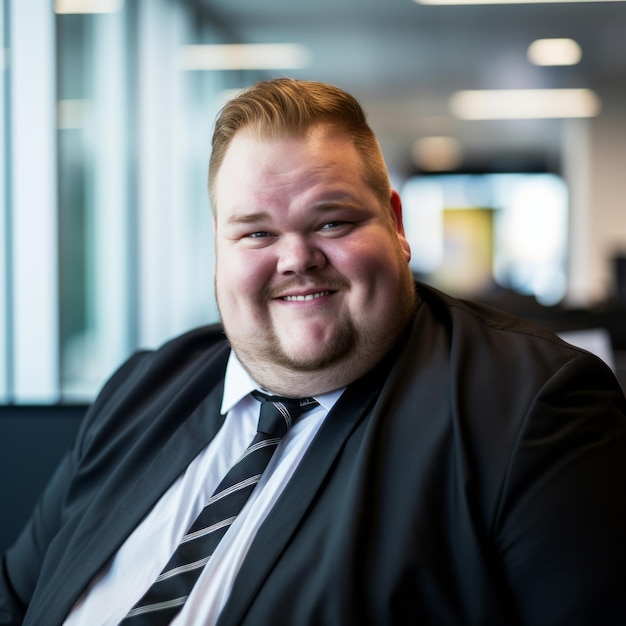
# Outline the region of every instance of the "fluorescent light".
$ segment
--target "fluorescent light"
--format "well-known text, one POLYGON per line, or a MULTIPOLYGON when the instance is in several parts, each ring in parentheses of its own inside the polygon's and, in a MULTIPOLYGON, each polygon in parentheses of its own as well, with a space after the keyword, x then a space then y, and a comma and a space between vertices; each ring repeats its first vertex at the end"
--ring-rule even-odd
POLYGON ((577 42, 572 39, 566 38, 552 38, 550 39, 539 39, 532 42, 527 51, 527 58, 534 64, 540 66, 557 66, 574 65, 578 63, 583 55, 580 47, 577 42))
POLYGON ((60 14, 74 14, 97 13, 114 13, 120 11, 123 5, 123 0, 55 0, 55 13, 60 14))
POLYGON ((622 2, 626 0, 414 0, 417 4, 440 5, 472 5, 495 4, 540 4, 559 3, 582 2, 622 2))
POLYGON ((460 119, 473 120, 564 118, 595 117, 599 112, 601 107, 599 97, 590 89, 530 89, 528 90, 472 90, 456 92, 451 98, 449 104, 452 113, 460 119))
POLYGON ((306 66, 310 63, 311 57, 310 51, 301 44, 232 44, 194 45, 184 46, 181 50, 180 62, 183 69, 188 70, 203 70, 274 69, 298 69, 306 66))
POLYGON ((413 145, 411 153, 412 159, 416 166, 428 171, 448 171, 456 169, 462 161, 463 150, 459 141, 453 137, 443 136, 430 136, 418 139, 413 145))

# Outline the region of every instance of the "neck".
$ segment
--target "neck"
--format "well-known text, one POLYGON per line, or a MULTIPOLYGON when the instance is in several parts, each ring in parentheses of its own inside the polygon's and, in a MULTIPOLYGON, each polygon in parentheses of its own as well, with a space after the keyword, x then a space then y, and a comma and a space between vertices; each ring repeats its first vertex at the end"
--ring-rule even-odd
POLYGON ((389 337, 387 342, 375 346, 371 345, 327 366, 313 370, 300 370, 277 363, 255 358, 254 355, 237 353, 238 358, 253 379, 263 388, 275 394, 287 397, 304 397, 313 396, 337 390, 346 386, 363 376, 377 365, 399 343, 398 339, 406 330, 406 325, 389 337))

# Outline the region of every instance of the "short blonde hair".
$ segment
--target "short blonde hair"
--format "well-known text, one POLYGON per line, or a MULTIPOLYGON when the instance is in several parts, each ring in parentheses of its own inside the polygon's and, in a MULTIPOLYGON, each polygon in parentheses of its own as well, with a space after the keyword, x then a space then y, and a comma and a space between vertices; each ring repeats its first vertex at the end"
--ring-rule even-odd
POLYGON ((285 78, 280 78, 256 83, 228 102, 222 109, 215 123, 209 167, 209 195, 215 215, 215 184, 218 172, 231 141, 237 132, 244 128, 251 129, 262 137, 301 136, 317 125, 328 125, 347 135, 352 141, 362 160, 364 179, 380 200, 383 205, 389 204, 391 188, 388 172, 378 140, 368 124, 362 107, 352 95, 331 84, 285 78))

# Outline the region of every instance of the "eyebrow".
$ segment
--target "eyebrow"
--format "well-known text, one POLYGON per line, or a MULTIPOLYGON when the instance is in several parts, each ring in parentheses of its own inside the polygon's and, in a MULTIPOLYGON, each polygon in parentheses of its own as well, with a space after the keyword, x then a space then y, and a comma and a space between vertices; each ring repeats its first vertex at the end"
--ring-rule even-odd
POLYGON ((244 224, 255 223, 269 218, 270 217, 269 213, 265 212, 257 212, 253 213, 241 213, 230 216, 227 218, 226 222, 230 224, 244 224))
MULTIPOLYGON (((320 214, 327 213, 344 208, 357 208, 358 204, 354 202, 348 197, 340 194, 335 197, 324 198, 316 202, 311 205, 311 212, 316 212, 320 214)), ((258 223, 262 221, 275 219, 269 211, 256 211, 251 213, 237 213, 228 217, 226 223, 232 225, 241 225, 258 223)))

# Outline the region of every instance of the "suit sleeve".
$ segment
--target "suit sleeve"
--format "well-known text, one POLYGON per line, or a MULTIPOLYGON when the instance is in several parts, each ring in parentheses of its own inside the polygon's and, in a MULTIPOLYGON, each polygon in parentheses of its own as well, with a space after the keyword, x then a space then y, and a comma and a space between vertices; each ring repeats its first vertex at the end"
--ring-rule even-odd
POLYGON ((494 528, 498 550, 513 601, 524 625, 599 625, 626 624, 626 601, 623 594, 623 582, 626 571, 626 408, 624 398, 612 374, 601 361, 584 352, 562 367, 542 388, 530 404, 518 436, 504 480, 494 528))
POLYGON ((85 439, 89 434, 90 427, 103 407, 128 378, 130 372, 135 370, 147 353, 139 352, 123 364, 104 387, 82 423, 73 447, 63 458, 45 489, 39 498, 29 520, 15 542, 2 557, 0 573, 0 624, 21 624, 30 599, 38 580, 40 568, 48 547, 65 521, 67 511, 73 507, 80 506, 79 500, 82 494, 70 494, 74 477, 81 458, 81 453, 85 439))

